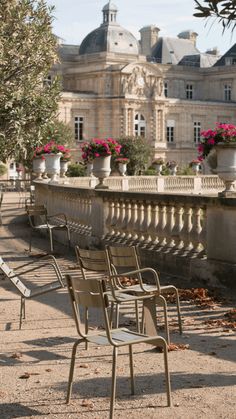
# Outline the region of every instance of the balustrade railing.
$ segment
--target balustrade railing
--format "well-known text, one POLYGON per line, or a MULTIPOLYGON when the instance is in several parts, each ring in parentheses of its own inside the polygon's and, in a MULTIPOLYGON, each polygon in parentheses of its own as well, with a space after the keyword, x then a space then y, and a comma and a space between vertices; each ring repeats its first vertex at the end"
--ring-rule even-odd
MULTIPOLYGON (((207 175, 205 176, 127 176, 121 177, 111 176, 105 179, 104 183, 109 189, 119 191, 138 191, 168 193, 181 193, 204 194, 211 194, 224 190, 223 180, 222 182, 217 175, 207 175)), ((80 177, 78 178, 67 178, 66 181, 71 185, 84 188, 94 188, 99 181, 94 177, 80 177)))

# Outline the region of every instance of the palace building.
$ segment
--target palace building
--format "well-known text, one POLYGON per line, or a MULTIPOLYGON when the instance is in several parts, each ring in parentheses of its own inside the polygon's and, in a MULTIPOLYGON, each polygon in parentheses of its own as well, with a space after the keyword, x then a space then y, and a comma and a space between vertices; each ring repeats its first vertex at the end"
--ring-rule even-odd
POLYGON ((153 25, 140 28, 140 40, 136 39, 130 32, 118 23, 118 8, 110 2, 103 7, 101 25, 86 36, 80 45, 68 45, 59 43, 60 64, 54 67, 49 77, 53 77, 54 72, 62 75, 63 90, 60 103, 60 119, 72 126, 75 134, 75 141, 77 145, 94 137, 119 137, 143 135, 153 148, 153 157, 163 157, 167 160, 175 160, 180 164, 186 164, 195 157, 201 131, 215 126, 215 122, 235 123, 236 117, 236 44, 224 55, 220 57, 217 48, 202 54, 197 47, 197 33, 190 30, 181 32, 176 38, 159 36, 160 29, 153 25))

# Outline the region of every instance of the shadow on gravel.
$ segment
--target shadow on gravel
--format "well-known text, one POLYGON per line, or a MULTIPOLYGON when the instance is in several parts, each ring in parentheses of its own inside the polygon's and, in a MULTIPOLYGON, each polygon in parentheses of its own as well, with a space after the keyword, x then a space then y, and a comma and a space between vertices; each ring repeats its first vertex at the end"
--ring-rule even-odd
POLYGON ((3 419, 8 419, 21 418, 28 417, 45 416, 44 414, 34 409, 32 409, 19 403, 4 403, 0 405, 0 417, 3 419))

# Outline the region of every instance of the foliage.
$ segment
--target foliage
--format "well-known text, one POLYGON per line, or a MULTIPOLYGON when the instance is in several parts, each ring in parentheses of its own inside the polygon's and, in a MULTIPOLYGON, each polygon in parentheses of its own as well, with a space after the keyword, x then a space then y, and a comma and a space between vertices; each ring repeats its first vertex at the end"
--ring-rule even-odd
POLYGON ((86 176, 86 167, 84 165, 75 163, 74 164, 70 164, 68 167, 67 176, 70 177, 82 177, 86 176))
POLYGON ((2 176, 6 174, 7 172, 7 166, 5 164, 1 163, 0 164, 0 176, 2 176))
POLYGON ((194 0, 197 6, 194 8, 198 11, 194 15, 195 17, 204 18, 216 17, 221 24, 223 28, 223 33, 227 28, 231 28, 232 32, 235 28, 236 24, 236 4, 235 0, 204 0, 204 2, 202 5, 199 0, 194 0))
POLYGON ((157 172, 156 174, 156 170, 150 167, 149 169, 148 167, 148 169, 144 171, 144 175, 147 176, 156 176, 157 172))
POLYGON ((97 157, 102 157, 111 156, 115 157, 119 155, 121 147, 119 143, 115 140, 111 138, 105 139, 99 139, 95 138, 88 142, 84 143, 82 146, 82 159, 86 162, 94 160, 97 157))
POLYGON ((178 175, 186 176, 190 176, 195 175, 195 173, 192 168, 193 167, 188 166, 185 166, 181 167, 178 171, 178 175))
POLYGON ((117 163, 121 163, 128 164, 130 160, 126 157, 119 157, 115 159, 116 164, 117 163))
POLYGON ((30 152, 32 155, 32 147, 42 144, 44 127, 56 116, 60 88, 58 79, 53 79, 51 85, 43 83, 57 58, 57 41, 52 32, 52 8, 48 7, 45 0, 1 0, 0 5, 0 106, 0 158, 4 161, 12 156, 18 161, 24 161, 30 152))
POLYGON ((236 126, 231 124, 228 124, 216 123, 216 128, 213 130, 211 129, 201 132, 201 137, 203 137, 199 146, 198 147, 199 157, 198 155, 198 160, 201 161, 206 158, 212 149, 219 143, 229 144, 233 143, 236 144, 236 126))
POLYGON ((137 175, 146 168, 146 167, 151 155, 151 147, 148 143, 146 139, 142 137, 123 137, 118 140, 121 145, 121 156, 129 158, 130 162, 127 168, 127 175, 137 175))
POLYGON ((165 163, 163 158, 161 157, 160 157, 156 159, 152 162, 152 165, 163 165, 165 163))
POLYGON ((45 125, 42 135, 44 144, 48 142, 52 139, 58 144, 70 146, 70 147, 73 146, 74 142, 74 135, 72 130, 70 126, 62 121, 56 119, 52 121, 45 125))

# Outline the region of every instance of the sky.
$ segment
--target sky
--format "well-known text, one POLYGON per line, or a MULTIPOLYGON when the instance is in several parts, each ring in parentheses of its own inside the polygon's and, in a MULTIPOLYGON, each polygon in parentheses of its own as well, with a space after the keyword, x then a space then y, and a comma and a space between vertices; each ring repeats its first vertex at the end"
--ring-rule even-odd
MULTIPOLYGON (((202 52, 217 46, 221 54, 224 54, 227 50, 231 48, 236 41, 236 30, 232 36, 230 29, 222 35, 222 28, 220 24, 213 19, 208 21, 193 17, 195 4, 194 0, 113 0, 118 9, 117 22, 122 26, 130 31, 138 39, 140 39, 139 30, 144 26, 155 24, 160 29, 159 36, 163 36, 176 37, 180 32, 190 29, 198 33, 197 44, 198 49, 202 52)), ((56 35, 63 39, 63 43, 72 44, 80 44, 87 34, 102 24, 102 8, 109 0, 47 0, 47 4, 56 6, 53 12, 54 19, 53 30, 56 35)))

